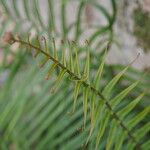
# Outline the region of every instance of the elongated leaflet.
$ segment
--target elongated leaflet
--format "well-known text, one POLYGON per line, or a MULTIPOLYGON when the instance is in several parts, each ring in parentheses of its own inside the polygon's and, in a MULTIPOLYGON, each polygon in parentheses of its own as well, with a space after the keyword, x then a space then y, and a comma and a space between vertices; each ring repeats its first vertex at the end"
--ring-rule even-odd
POLYGON ((48 62, 49 58, 47 57, 43 59, 41 63, 42 64, 39 64, 40 69, 41 68, 48 62))
POLYGON ((66 69, 65 69, 63 70, 62 70, 58 76, 52 89, 51 90, 52 93, 54 93, 58 88, 63 77, 66 72, 66 69))
POLYGON ((54 38, 52 39, 53 45, 53 56, 57 61, 58 57, 56 47, 55 39, 54 38))
MULTIPOLYGON (((40 50, 41 49, 41 45, 38 35, 36 39, 37 39, 37 43, 40 50)), ((40 53, 39 51, 35 51, 35 54, 32 56, 36 58, 40 53)))
POLYGON ((43 42, 44 40, 44 48, 46 53, 48 53, 48 47, 46 39, 43 35, 42 38, 43 42))
POLYGON ((51 67, 50 67, 46 76, 45 77, 46 80, 48 80, 57 66, 57 63, 53 63, 51 67))
MULTIPOLYGON (((94 93, 92 93, 91 99, 90 103, 91 102, 90 106, 91 112, 91 128, 89 136, 88 140, 92 134, 95 124, 96 119, 95 116, 95 112, 96 108, 95 110, 95 104, 96 94, 94 93)), ((104 66, 104 64, 106 56, 106 53, 107 49, 105 52, 101 63, 96 74, 96 76, 94 82, 94 86, 97 90, 101 79, 101 78, 104 66)))
POLYGON ((89 89, 85 87, 84 86, 83 93, 83 104, 84 118, 84 127, 85 129, 87 115, 88 107, 88 97, 89 89))
POLYGON ((65 48, 66 48, 63 40, 61 40, 62 46, 62 63, 65 67, 66 65, 66 60, 65 56, 66 56, 65 52, 65 48))
POLYGON ((73 110, 72 112, 74 113, 76 106, 77 99, 80 89, 81 83, 83 82, 79 81, 75 81, 76 83, 75 84, 74 95, 73 93, 74 97, 73 110))

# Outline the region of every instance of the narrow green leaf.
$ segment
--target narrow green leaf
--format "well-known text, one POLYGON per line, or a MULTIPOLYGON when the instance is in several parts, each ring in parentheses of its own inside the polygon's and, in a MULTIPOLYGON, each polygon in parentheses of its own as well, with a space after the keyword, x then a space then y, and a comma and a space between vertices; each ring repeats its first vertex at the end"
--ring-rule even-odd
MULTIPOLYGON (((132 120, 127 121, 127 125, 126 125, 130 131, 133 127, 134 127, 142 120, 143 120, 144 117, 149 113, 150 109, 149 110, 150 107, 145 108, 141 113, 140 113, 136 116, 131 119, 132 120)), ((116 150, 120 150, 122 146, 123 141, 120 137, 119 140, 118 138, 119 142, 117 140, 116 143, 115 148, 116 150), (121 143, 120 141, 121 139, 121 143)), ((125 132, 121 133, 120 134, 119 136, 120 136, 124 139, 126 137, 127 133, 125 132)))
MULTIPOLYGON (((127 125, 126 125, 129 129, 130 130, 138 124, 148 113, 150 109, 149 108, 148 106, 147 108, 146 108, 140 113, 136 116, 131 119, 132 120, 127 121, 127 125)), ((116 141, 115 149, 120 150, 122 145, 121 143, 123 142, 122 140, 120 144, 120 140, 119 142, 116 141)), ((121 133, 120 133, 119 137, 122 133, 122 138, 125 138, 127 134, 128 133, 125 132, 121 133)), ((138 136, 133 136, 136 137, 138 136)), ((134 144, 135 146, 135 143, 134 144)))
MULTIPOLYGON (((136 132, 134 132, 135 137, 140 141, 140 139, 144 137, 150 130, 150 122, 147 123, 140 128, 137 129, 136 132)), ((129 141, 129 143, 127 145, 126 149, 131 150, 133 150, 135 145, 136 144, 131 141, 129 141)))
POLYGON ((105 97, 105 98, 109 98, 112 90, 116 84, 126 71, 127 71, 128 67, 128 66, 118 74, 107 84, 102 93, 105 97))
POLYGON ((87 51, 86 58, 86 62, 84 68, 84 74, 87 76, 87 80, 89 78, 90 66, 90 51, 88 45, 87 47, 87 51))
POLYGON ((48 62, 49 58, 47 57, 45 57, 39 65, 40 69, 41 68, 48 62))
POLYGON ((117 136, 117 137, 114 150, 121 150, 122 148, 123 143, 125 136, 124 132, 121 130, 121 131, 117 136))
MULTIPOLYGON (((90 106, 91 113, 90 111, 91 115, 91 126, 90 133, 88 139, 89 139, 92 134, 95 124, 96 120, 95 121, 96 117, 95 119, 96 109, 98 108, 95 108, 95 104, 96 94, 94 93, 93 92, 91 98, 90 102, 91 103, 90 106)), ((102 59, 102 61, 100 65, 96 74, 96 76, 94 82, 94 87, 98 90, 99 87, 98 87, 100 84, 100 82, 103 70, 105 62, 105 61, 107 50, 106 50, 102 59)), ((87 141, 88 143, 88 140, 87 141)))
POLYGON ((66 69, 65 69, 63 70, 62 70, 58 76, 52 89, 51 90, 52 93, 54 93, 57 89, 60 84, 61 81, 63 77, 66 72, 66 69))
MULTIPOLYGON (((83 92, 83 107, 84 117, 84 121, 83 125, 84 123, 84 127, 85 129, 86 121, 87 114, 88 108, 88 99, 89 91, 88 87, 84 87, 83 92)), ((88 77, 89 78, 90 61, 90 53, 88 45, 88 44, 87 42, 87 47, 86 62, 84 68, 84 76, 86 76, 85 80, 88 80, 88 83, 89 81, 88 77)))
POLYGON ((141 121, 143 120, 146 115, 150 112, 150 106, 147 106, 146 108, 137 115, 134 117, 132 118, 134 119, 129 120, 127 123, 128 128, 131 129, 141 121))
MULTIPOLYGON (((28 140, 30 145, 32 145, 34 142, 39 140, 41 135, 42 135, 43 131, 45 131, 45 129, 50 129, 51 125, 57 120, 55 120, 58 116, 59 118, 61 113, 62 115, 64 111, 64 107, 66 105, 67 107, 69 102, 68 99, 70 99, 70 95, 69 93, 68 98, 65 93, 64 96, 63 94, 61 98, 58 94, 58 96, 59 98, 52 100, 53 106, 49 105, 49 108, 47 105, 46 109, 43 110, 46 114, 45 113, 43 117, 45 117, 41 120, 39 120, 39 125, 35 124, 36 125, 34 129, 36 129, 36 132, 35 132, 30 136, 28 140), (65 101, 66 103, 63 102, 62 99, 66 99, 68 101, 65 101), (41 123, 41 122, 43 120, 45 121, 41 123), (47 119, 45 119, 46 116, 47 119), (52 117, 47 117, 50 116, 52 117), (55 102, 56 101, 58 102, 55 102)), ((39 116, 37 115, 36 119, 39 119, 39 116)), ((39 114, 40 116, 43 115, 43 114, 39 114)), ((31 132, 30 130, 29 134, 29 136, 31 132)), ((67 108, 66 106, 65 108, 67 108)))
POLYGON ((9 136, 12 132, 16 124, 19 119, 25 105, 26 99, 25 99, 21 101, 19 105, 19 107, 17 107, 16 112, 14 116, 10 122, 6 132, 5 134, 7 139, 7 135, 9 138, 9 136))
POLYGON ((68 66, 71 71, 74 72, 74 63, 73 58, 72 47, 69 41, 68 40, 69 48, 69 63, 68 61, 69 65, 68 66))
POLYGON ((56 47, 55 39, 54 38, 52 39, 53 43, 53 55, 56 60, 58 59, 58 57, 56 47))
POLYGON ((88 108, 88 97, 89 91, 88 87, 84 87, 83 92, 83 104, 84 118, 84 127, 85 129, 86 121, 87 114, 88 108))
MULTIPOLYGON (((59 94, 61 95, 53 95, 51 94, 50 96, 46 97, 44 97, 42 103, 41 101, 39 102, 38 103, 36 106, 37 106, 36 108, 31 110, 29 118, 30 122, 31 120, 35 120, 30 124, 27 126, 29 127, 25 126, 24 127, 21 131, 22 132, 27 133, 25 134, 30 134, 33 130, 39 127, 42 121, 43 123, 45 117, 46 119, 46 116, 49 116, 49 113, 53 111, 53 108, 57 108, 58 104, 59 104, 60 98, 61 96, 61 99, 66 97, 65 96, 66 89, 61 93, 59 94), (39 113, 42 108, 46 108, 44 109, 43 109, 42 113, 39 113), (52 101, 49 100, 53 99, 52 100, 52 101)), ((49 118, 46 120, 51 119, 53 118, 49 118)), ((41 98, 39 99, 41 100, 41 98)), ((70 95, 69 96, 70 98, 70 95)))
POLYGON ((47 75, 45 77, 46 80, 48 80, 52 74, 55 69, 57 65, 57 63, 53 63, 49 69, 47 75))
MULTIPOLYGON (((136 106, 144 95, 145 94, 142 94, 138 97, 128 105, 117 113, 119 117, 123 119, 132 109, 136 106)), ((116 129, 116 124, 114 120, 113 120, 111 128, 112 128, 110 131, 109 136, 107 140, 107 145, 109 150, 110 149, 112 144, 113 144, 114 140, 112 140, 115 134, 116 130, 115 127, 116 129)), ((118 145, 119 148, 121 145, 118 145)), ((131 84, 130 88, 132 86, 131 84)), ((116 145, 117 147, 117 144, 116 145)))
POLYGON ((114 137, 116 132, 118 131, 116 131, 117 127, 116 129, 116 125, 114 121, 115 120, 112 120, 109 132, 108 138, 107 139, 106 150, 111 150, 112 145, 114 141, 115 137, 114 137))
POLYGON ((143 97, 144 95, 144 93, 143 93, 140 95, 134 100, 121 110, 118 112, 118 114, 120 118, 124 118, 134 107, 138 104, 143 97))
POLYGON ((103 116, 103 112, 105 109, 106 108, 102 106, 104 106, 104 101, 101 99, 100 98, 96 108, 95 117, 95 121, 102 117, 103 116))
MULTIPOLYGON (((41 49, 41 45, 38 35, 36 39, 38 47, 40 49, 41 49)), ((41 52, 36 50, 34 55, 32 56, 36 58, 40 53, 41 52)))
MULTIPOLYGON (((98 90, 99 87, 102 74, 105 62, 106 54, 106 50, 102 59, 102 61, 100 65, 96 74, 96 76, 94 82, 94 87, 98 90)), ((91 99, 92 104, 91 109, 92 107, 92 115, 94 113, 95 107, 95 102, 94 102, 96 94, 95 96, 94 92, 91 99)))
POLYGON ((78 96, 80 89, 81 83, 83 82, 77 81, 76 80, 73 96, 74 94, 74 98, 73 111, 72 112, 74 113, 76 106, 76 104, 78 96))
POLYGON ((142 149, 145 150, 149 150, 150 140, 148 140, 143 144, 142 145, 142 149))
POLYGON ((80 77, 81 76, 80 72, 80 68, 78 55, 77 48, 75 44, 73 43, 74 46, 73 46, 75 53, 75 58, 74 62, 75 66, 73 67, 75 67, 75 71, 76 71, 78 76, 80 77))
POLYGON ((148 122, 140 128, 138 128, 134 134, 135 134, 135 138, 136 136, 139 141, 143 136, 144 138, 145 134, 147 134, 150 130, 150 122, 148 122))
POLYGON ((64 42, 62 40, 62 63, 66 68, 66 60, 65 55, 66 57, 65 51, 65 47, 66 49, 64 42))
POLYGON ((121 102, 124 97, 125 99, 125 96, 127 96, 129 92, 135 88, 139 82, 140 81, 138 81, 134 83, 125 89, 120 93, 113 98, 110 102, 111 106, 114 108, 121 102))
MULTIPOLYGON (((81 116, 82 110, 80 109, 78 110, 77 110, 75 114, 71 117, 70 118, 66 118, 66 117, 67 116, 63 115, 60 120, 56 121, 57 122, 52 124, 54 125, 50 128, 51 133, 52 134, 48 134, 41 140, 40 141, 37 146, 40 150, 41 149, 47 145, 49 148, 49 143, 51 143, 51 149, 55 149, 54 148, 65 140, 66 141, 68 137, 70 137, 76 129, 76 128, 81 126, 83 122, 81 117, 80 120, 74 124, 70 125, 71 122, 75 120, 79 117, 81 116), (64 133, 59 136, 56 140, 53 140, 58 133, 60 133, 61 132, 63 132, 64 133), (66 132, 64 132, 63 131, 66 129, 67 126, 67 129, 66 132), (53 128, 53 132, 51 129, 51 128, 53 128)), ((66 102, 65 103, 66 105, 66 102)), ((71 143, 71 140, 70 141, 71 143)))
POLYGON ((43 42, 44 40, 44 48, 46 53, 48 53, 48 47, 46 39, 43 35, 42 38, 43 42))
POLYGON ((107 52, 107 50, 106 48, 104 55, 102 59, 102 61, 100 65, 96 74, 96 76, 94 82, 94 87, 98 90, 100 83, 101 77, 103 72, 105 61, 106 56, 107 52))
POLYGON ((108 113, 107 112, 106 110, 104 114, 105 118, 104 116, 100 124, 100 126, 98 132, 98 134, 96 140, 96 150, 97 150, 98 147, 102 137, 108 124, 109 118, 110 118, 110 114, 108 113), (106 116, 105 114, 106 112, 106 116))

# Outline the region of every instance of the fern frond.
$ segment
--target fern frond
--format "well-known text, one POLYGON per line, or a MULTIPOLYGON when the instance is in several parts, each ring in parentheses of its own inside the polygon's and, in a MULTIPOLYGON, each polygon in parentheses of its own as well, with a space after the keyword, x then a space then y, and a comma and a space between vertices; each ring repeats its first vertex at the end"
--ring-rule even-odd
MULTIPOLYGON (((61 33, 57 32, 54 6, 55 0, 46 0, 47 4, 47 22, 44 22, 43 14, 41 12, 39 4, 40 0, 20 0, 23 6, 24 15, 23 16, 17 0, 0 0, 0 5, 4 8, 7 18, 4 23, 0 28, 0 38, 11 23, 15 23, 13 30, 14 34, 24 30, 24 24, 29 22, 29 27, 24 31, 28 33, 33 29, 37 35, 46 34, 50 37, 60 36, 64 39, 57 51, 55 39, 52 39, 52 43, 48 42, 43 36, 42 40, 38 37, 31 42, 29 36, 27 41, 10 36, 7 42, 11 44, 19 41, 22 49, 24 47, 32 52, 40 67, 40 71, 32 67, 29 71, 27 66, 17 73, 19 67, 24 57, 23 53, 18 54, 10 70, 10 74, 4 86, 0 87, 0 149, 12 149, 12 147, 16 149, 62 149, 66 150, 75 149, 117 149, 115 150, 127 149, 131 150, 136 149, 148 150, 150 142, 149 137, 150 127, 148 115, 150 110, 149 107, 149 93, 142 93, 150 89, 149 75, 145 77, 141 80, 142 74, 129 68, 130 65, 126 67, 111 66, 105 65, 105 57, 106 53, 105 48, 99 55, 90 47, 94 42, 98 42, 96 49, 100 48, 99 43, 103 49, 105 43, 110 41, 106 49, 109 49, 113 40, 113 27, 116 17, 117 8, 115 0, 111 0, 112 14, 104 7, 96 2, 90 1, 78 1, 79 7, 77 11, 77 15, 74 22, 70 24, 66 17, 67 13, 67 5, 71 1, 61 0, 60 10, 61 10, 61 22, 62 28, 61 33), (82 16, 86 5, 90 5, 106 18, 107 24, 104 26, 93 27, 96 29, 89 38, 84 49, 87 53, 85 63, 79 54, 83 52, 81 47, 76 44, 79 40, 85 30, 82 26, 82 16), (74 42, 66 42, 71 29, 75 29, 74 42), (72 102, 74 112, 70 117, 68 111, 72 110, 72 102), (104 40, 97 41, 101 35, 105 35, 104 40), (95 58, 100 63, 91 65, 95 58), (49 89, 55 93, 56 89, 58 94, 52 94, 49 89), (47 82, 43 81, 44 75, 47 82), (68 75, 70 80, 65 80, 68 75), (69 83, 74 83, 71 87, 69 83), (96 72, 95 68, 98 68, 96 72)), ((29 66, 35 66, 29 61, 29 66)), ((8 45, 4 50, 9 51, 8 45)), ((0 72, 4 71, 0 67, 0 72)))
MULTIPOLYGON (((101 121, 103 121, 103 124, 100 124, 99 131, 97 137, 97 145, 96 149, 98 147, 100 140, 103 135, 105 131, 105 129, 108 124, 109 120, 115 120, 115 122, 116 126, 120 126, 121 128, 120 133, 122 137, 122 142, 123 142, 125 137, 124 136, 128 135, 128 137, 132 140, 135 145, 135 147, 140 146, 139 142, 132 133, 131 130, 134 126, 140 122, 147 114, 149 111, 149 107, 147 108, 136 117, 134 119, 130 119, 127 124, 125 124, 120 116, 120 112, 119 114, 114 110, 113 105, 109 101, 111 94, 110 96, 111 91, 114 87, 123 74, 125 73, 129 66, 128 66, 111 80, 106 86, 102 92, 98 91, 98 89, 97 89, 88 82, 82 80, 82 75, 80 78, 79 74, 80 76, 78 68, 79 66, 75 63, 77 63, 77 59, 73 60, 73 64, 76 64, 77 70, 74 68, 76 71, 74 72, 67 67, 65 66, 71 66, 69 65, 64 66, 59 59, 57 60, 55 56, 56 56, 56 52, 55 49, 52 55, 51 55, 37 46, 27 42, 13 38, 14 42, 18 42, 23 45, 27 47, 28 46, 44 55, 44 57, 48 58, 50 60, 57 65, 55 66, 62 70, 62 71, 58 76, 58 80, 56 81, 60 82, 60 79, 61 81, 64 74, 65 73, 66 73, 73 79, 80 83, 76 84, 75 91, 75 101, 77 98, 81 84, 85 89, 88 88, 90 93, 91 93, 99 97, 99 100, 103 102, 101 107, 103 111, 100 113, 101 118, 101 121), (101 115, 101 113, 103 113, 103 115, 101 115)), ((116 98, 118 101, 115 105, 120 102, 123 97, 132 89, 138 84, 136 83, 129 88, 123 92, 116 98)), ((102 65, 99 70, 100 70, 98 74, 101 74, 103 66, 104 65, 102 65)), ((99 104, 98 102, 97 108, 99 108, 99 104)), ((102 64, 104 64, 104 61, 102 61, 102 64)), ((99 113, 97 113, 97 116, 99 116, 99 113)), ((86 108, 87 108, 87 106, 83 106, 86 108)), ((95 111, 98 112, 99 112, 99 110, 95 111)), ((66 62, 69 63, 69 61, 66 62)), ((91 103, 90 106, 91 108, 91 103)))

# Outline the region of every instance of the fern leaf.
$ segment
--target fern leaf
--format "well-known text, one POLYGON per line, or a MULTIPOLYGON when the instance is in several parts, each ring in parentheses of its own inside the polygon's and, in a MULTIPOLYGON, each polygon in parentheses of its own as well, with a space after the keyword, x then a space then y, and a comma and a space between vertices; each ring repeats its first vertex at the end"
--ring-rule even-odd
POLYGON ((75 58, 74 63, 75 71, 79 77, 81 76, 80 71, 80 67, 79 63, 77 50, 76 43, 73 43, 73 47, 75 52, 75 58))
POLYGON ((87 48, 86 60, 84 68, 84 75, 87 76, 88 81, 89 81, 89 77, 90 69, 90 51, 88 45, 87 48))
POLYGON ((56 47, 55 39, 54 38, 52 39, 53 43, 53 56, 57 61, 58 57, 56 47))
MULTIPOLYGON (((38 35, 36 39, 37 41, 38 46, 41 50, 41 45, 38 35)), ((32 56, 35 58, 41 53, 39 51, 35 51, 35 54, 32 56)))
POLYGON ((57 66, 57 63, 53 63, 49 69, 47 75, 45 77, 46 80, 48 80, 57 66))
POLYGON ((144 95, 144 93, 143 93, 140 95, 134 100, 130 103, 124 108, 120 111, 119 110, 118 115, 122 118, 128 114, 140 101, 144 95))
POLYGON ((74 72, 74 66, 75 68, 74 64, 73 57, 72 47, 69 41, 68 42, 70 51, 69 52, 69 65, 68 66, 71 71, 74 72))
POLYGON ((123 98, 125 98, 126 95, 132 90, 136 87, 139 82, 140 81, 138 81, 134 83, 127 88, 125 89, 120 93, 113 98, 110 102, 110 103, 114 109, 119 103, 120 103, 123 98))
MULTIPOLYGON (((117 113, 118 114, 121 119, 122 117, 122 121, 126 115, 136 106, 144 95, 145 94, 142 94, 139 96, 124 108, 117 113)), ((114 143, 114 135, 116 131, 117 127, 116 129, 116 122, 115 124, 114 120, 112 120, 112 124, 110 128, 108 140, 107 138, 107 145, 106 145, 108 149, 110 149, 112 144, 114 143)), ((121 147, 121 143, 119 144, 120 146, 117 147, 121 147)))
MULTIPOLYGON (((142 139, 149 131, 150 133, 150 122, 147 123, 140 128, 134 133, 135 137, 137 137, 138 140, 142 139)), ((129 142, 126 147, 128 150, 130 150, 134 149, 135 145, 135 144, 130 141, 129 142)))
POLYGON ((123 133, 122 129, 119 134, 117 136, 117 140, 116 141, 114 150, 121 150, 122 148, 123 143, 125 136, 123 133))
POLYGON ((63 41, 61 41, 62 45, 62 63, 66 68, 66 60, 65 55, 66 57, 65 50, 65 45, 63 41))
POLYGON ((148 140, 142 145, 142 149, 145 150, 149 150, 150 140, 148 140))
POLYGON ((129 128, 130 129, 131 129, 141 121, 143 120, 146 115, 150 112, 150 106, 147 107, 141 112, 132 119, 131 120, 127 122, 127 124, 129 128))
POLYGON ((85 127, 86 121, 88 108, 88 99, 89 89, 85 87, 84 86, 83 93, 83 104, 84 118, 84 129, 85 127))
MULTIPOLYGON (((91 107, 90 105, 91 109, 91 128, 89 136, 88 140, 89 139, 93 131, 95 124, 95 119, 96 121, 95 114, 95 102, 96 94, 94 93, 92 93, 91 100, 91 107)), ((102 61, 98 69, 94 82, 94 86, 97 90, 98 88, 102 74, 104 66, 106 55, 106 50, 105 53, 103 57, 102 61)))
POLYGON ((54 93, 58 87, 63 77, 66 72, 66 69, 65 69, 61 71, 57 78, 55 82, 55 84, 52 89, 52 90, 50 91, 54 93))
POLYGON ((99 128, 98 133, 96 140, 96 149, 97 149, 101 139, 105 131, 107 125, 110 118, 110 114, 105 111, 104 116, 106 117, 103 117, 101 121, 104 123, 101 123, 99 128), (106 115, 105 116, 105 114, 106 114, 106 115))
POLYGON ((112 90, 116 84, 126 71, 127 71, 128 67, 127 65, 127 67, 114 77, 107 85, 104 89, 102 93, 106 98, 109 98, 110 96, 110 94, 112 90))
POLYGON ((40 68, 44 67, 45 65, 49 60, 48 56, 47 58, 46 56, 39 65, 40 68))
POLYGON ((115 124, 114 120, 112 120, 109 132, 108 138, 107 139, 106 150, 111 150, 111 148, 113 144, 114 139, 115 137, 114 136, 115 134, 117 129, 115 124))
POLYGON ((75 85, 74 94, 73 93, 74 97, 74 101, 72 114, 73 113, 74 113, 76 106, 77 99, 79 92, 81 84, 81 82, 80 81, 76 81, 75 85))

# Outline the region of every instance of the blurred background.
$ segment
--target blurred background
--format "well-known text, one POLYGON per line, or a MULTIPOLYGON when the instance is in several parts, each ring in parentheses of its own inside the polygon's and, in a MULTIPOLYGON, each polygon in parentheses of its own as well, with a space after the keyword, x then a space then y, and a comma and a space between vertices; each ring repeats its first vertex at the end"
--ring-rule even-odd
MULTIPOLYGON (((141 57, 132 65, 136 68, 142 70, 148 68, 150 63, 150 56, 149 52, 150 44, 149 40, 150 38, 150 33, 149 29, 150 21, 150 4, 149 0, 121 0, 117 2, 117 10, 116 19, 114 24, 114 28, 115 38, 118 43, 117 47, 113 45, 108 55, 108 60, 107 58, 108 63, 117 63, 126 64, 135 58, 135 57, 139 52, 141 57)), ((91 33, 95 30, 96 26, 98 27, 107 24, 107 19, 103 13, 99 13, 98 9, 96 9, 90 5, 85 7, 85 9, 81 16, 82 24, 82 28, 86 28, 80 37, 80 41, 82 42, 89 37, 91 33)), ((8 3, 8 8, 12 16, 15 16, 14 11, 12 11, 14 3, 17 7, 16 13, 19 12, 17 17, 21 16, 24 22, 21 28, 24 30, 28 29, 30 23, 29 20, 25 20, 26 16, 24 9, 24 5, 23 1, 13 1, 9 0, 8 3)), ((67 3, 66 13, 67 23, 71 25, 75 22, 79 5, 78 0, 72 0, 67 3)), ((55 0, 53 7, 55 15, 55 20, 56 30, 59 34, 62 28, 61 17, 61 11, 60 7, 61 3, 59 0, 55 0)), ((38 1, 43 24, 46 24, 48 19, 48 9, 47 5, 48 5, 46 0, 38 1)), ((112 12, 112 9, 110 0, 93 0, 102 6, 104 6, 106 10, 110 13, 112 12)), ((1 19, 1 28, 8 16, 4 12, 1 5, 0 11, 1 19)), ((11 23, 6 27, 9 31, 13 30, 14 26, 14 22, 11 23)), ((69 34, 69 36, 72 40, 75 31, 72 30, 69 34)), ((1 53, 0 57, 2 63, 3 55, 1 49, 1 53)), ((30 4, 32 9, 33 2, 29 2, 29 6, 30 4)), ((11 56, 7 59, 11 60, 11 56)), ((35 31, 32 31, 34 35, 35 31)), ((67 1, 64 0, 65 4, 67 1)))

